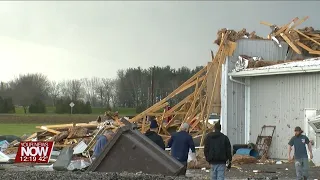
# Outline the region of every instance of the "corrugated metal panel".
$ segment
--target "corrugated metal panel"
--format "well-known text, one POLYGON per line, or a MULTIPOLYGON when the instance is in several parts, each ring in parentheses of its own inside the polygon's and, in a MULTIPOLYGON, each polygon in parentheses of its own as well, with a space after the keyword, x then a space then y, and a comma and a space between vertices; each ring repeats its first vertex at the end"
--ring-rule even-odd
MULTIPOLYGON (((245 89, 244 85, 233 82, 228 78, 226 87, 227 89, 227 114, 228 124, 227 122, 228 131, 227 135, 228 135, 232 144, 245 143, 245 125, 245 89)), ((282 44, 282 48, 280 48, 272 41, 266 40, 242 39, 237 41, 237 47, 233 55, 227 59, 226 65, 228 69, 224 72, 227 73, 233 70, 239 55, 257 56, 261 56, 266 60, 279 60, 284 59, 287 53, 288 45, 285 43, 282 44)), ((237 80, 244 82, 244 78, 238 78, 237 80)), ((227 78, 228 76, 225 74, 227 78)))
POLYGON ((306 73, 304 74, 281 75, 273 76, 252 77, 250 81, 250 105, 251 111, 250 116, 251 126, 250 137, 250 141, 255 143, 257 137, 260 132, 263 125, 277 125, 270 151, 271 158, 281 158, 279 159, 287 158, 287 145, 289 140, 293 135, 293 130, 295 126, 299 126, 304 127, 304 108, 313 108, 320 109, 320 99, 318 98, 320 95, 320 73, 306 73))

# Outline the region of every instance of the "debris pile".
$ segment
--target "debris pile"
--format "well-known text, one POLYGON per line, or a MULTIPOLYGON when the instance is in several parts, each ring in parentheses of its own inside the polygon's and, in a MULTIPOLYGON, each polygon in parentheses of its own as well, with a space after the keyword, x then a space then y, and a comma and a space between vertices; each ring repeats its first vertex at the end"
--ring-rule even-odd
POLYGON ((258 160, 254 157, 246 155, 241 155, 235 154, 232 159, 232 164, 237 165, 248 164, 252 163, 256 163, 257 161, 258 160))
POLYGON ((316 55, 316 56, 320 55, 320 31, 316 30, 312 27, 307 27, 300 29, 295 28, 300 25, 310 17, 307 16, 299 20, 299 18, 298 17, 294 18, 291 22, 282 26, 278 26, 270 23, 264 22, 260 23, 269 26, 272 30, 268 37, 273 40, 279 44, 279 41, 285 41, 293 50, 295 52, 298 54, 302 54, 303 50, 304 51, 312 55, 316 55))
MULTIPOLYGON (((116 122, 101 125, 102 123, 93 122, 89 123, 65 124, 40 126, 35 127, 42 130, 36 132, 30 136, 26 138, 22 138, 23 141, 35 141, 33 140, 42 141, 51 141, 55 142, 54 145, 54 150, 60 150, 65 147, 74 147, 82 141, 88 144, 92 144, 92 148, 95 141, 95 137, 101 134, 106 131, 116 131, 117 128, 123 125, 116 122), (103 130, 99 132, 98 127, 103 125, 103 130)), ((11 142, 8 146, 3 152, 6 154, 16 154, 19 146, 19 141, 16 140, 11 142)))
POLYGON ((220 45, 222 37, 222 34, 226 34, 228 30, 230 32, 230 33, 227 40, 230 41, 235 42, 240 39, 248 39, 246 38, 253 39, 265 39, 261 37, 256 35, 256 32, 254 31, 250 33, 244 28, 238 32, 234 30, 229 30, 227 28, 223 28, 223 29, 218 30, 217 34, 217 38, 214 42, 215 44, 220 45))

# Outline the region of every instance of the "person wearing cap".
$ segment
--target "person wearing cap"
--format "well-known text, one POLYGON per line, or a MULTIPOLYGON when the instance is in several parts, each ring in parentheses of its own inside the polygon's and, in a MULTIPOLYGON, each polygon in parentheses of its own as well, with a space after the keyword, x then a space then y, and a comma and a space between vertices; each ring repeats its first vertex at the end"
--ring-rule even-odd
POLYGON ((187 123, 183 123, 180 128, 180 131, 176 133, 172 134, 172 135, 168 142, 168 147, 171 148, 171 156, 175 158, 177 160, 184 165, 184 167, 182 171, 182 174, 185 174, 187 169, 187 163, 188 159, 189 149, 191 149, 193 158, 196 162, 195 153, 195 147, 194 142, 192 137, 188 132, 189 128, 189 124, 187 123))
POLYGON ((288 159, 290 162, 293 158, 291 157, 292 145, 294 148, 294 155, 295 163, 296 175, 298 180, 303 180, 308 178, 308 171, 309 167, 308 156, 306 148, 306 144, 308 146, 309 154, 311 160, 313 158, 312 147, 312 145, 307 136, 303 135, 302 136, 303 131, 300 127, 296 127, 294 130, 295 134, 291 139, 288 144, 289 145, 288 152, 288 159))
POLYGON ((93 159, 97 158, 101 153, 107 144, 112 138, 114 134, 113 132, 106 132, 102 135, 97 136, 97 140, 95 145, 93 155, 93 159))
POLYGON ((158 126, 157 121, 153 119, 153 120, 150 121, 150 128, 145 134, 146 138, 147 137, 156 144, 162 149, 165 150, 165 145, 162 137, 157 133, 158 131, 158 126))
POLYGON ((226 164, 228 162, 227 170, 231 168, 232 154, 231 149, 231 145, 228 137, 222 133, 221 132, 221 125, 219 120, 218 122, 214 124, 214 132, 212 132, 208 133, 205 139, 204 144, 204 153, 206 160, 211 166, 211 180, 222 180, 225 178, 225 174, 226 164))

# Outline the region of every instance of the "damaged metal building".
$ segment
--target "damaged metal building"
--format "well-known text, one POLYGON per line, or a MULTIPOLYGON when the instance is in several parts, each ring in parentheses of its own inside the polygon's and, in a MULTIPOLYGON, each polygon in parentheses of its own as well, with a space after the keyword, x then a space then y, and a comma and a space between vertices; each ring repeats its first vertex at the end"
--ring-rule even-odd
MULTIPOLYGON (((299 126, 304 129, 308 129, 308 124, 305 119, 305 110, 309 108, 320 109, 320 103, 318 99, 320 95, 320 64, 311 64, 302 60, 294 66, 287 65, 280 65, 272 69, 268 66, 263 68, 250 69, 238 72, 234 71, 239 55, 256 56, 262 57, 265 61, 288 60, 292 60, 297 57, 284 41, 280 47, 274 42, 270 40, 242 39, 237 41, 237 47, 232 56, 227 57, 226 62, 222 69, 221 92, 221 115, 222 131, 228 135, 232 144, 239 144, 256 143, 257 137, 260 133, 263 125, 276 126, 269 153, 269 158, 275 158, 284 159, 288 157, 287 150, 287 146, 288 142, 293 135, 295 126, 299 126)), ((272 133, 267 131, 266 133, 272 133)))

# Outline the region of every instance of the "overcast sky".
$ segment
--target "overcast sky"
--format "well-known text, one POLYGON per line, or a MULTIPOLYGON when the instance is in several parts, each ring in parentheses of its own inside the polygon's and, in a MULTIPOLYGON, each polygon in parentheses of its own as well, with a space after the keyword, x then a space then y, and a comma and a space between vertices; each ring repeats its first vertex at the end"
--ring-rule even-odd
POLYGON ((223 2, 210 1, 204 2, 141 2, 75 1, 68 2, 64 1, 6 2, 0 1, 0 81, 7 81, 20 74, 38 72, 43 73, 53 80, 90 77, 94 76, 111 78, 116 77, 117 70, 132 67, 149 67, 154 65, 163 66, 169 65, 176 68, 183 66, 192 68, 198 65, 205 65, 210 59, 210 49, 216 50, 217 46, 213 44, 217 30, 224 27, 239 30, 244 27, 250 31, 255 30, 258 34, 266 37, 269 32, 269 28, 258 23, 262 20, 281 25, 287 23, 295 17, 311 16, 309 20, 305 22, 302 26, 312 26, 319 29, 320 3, 316 1, 254 2, 249 1, 223 2))

